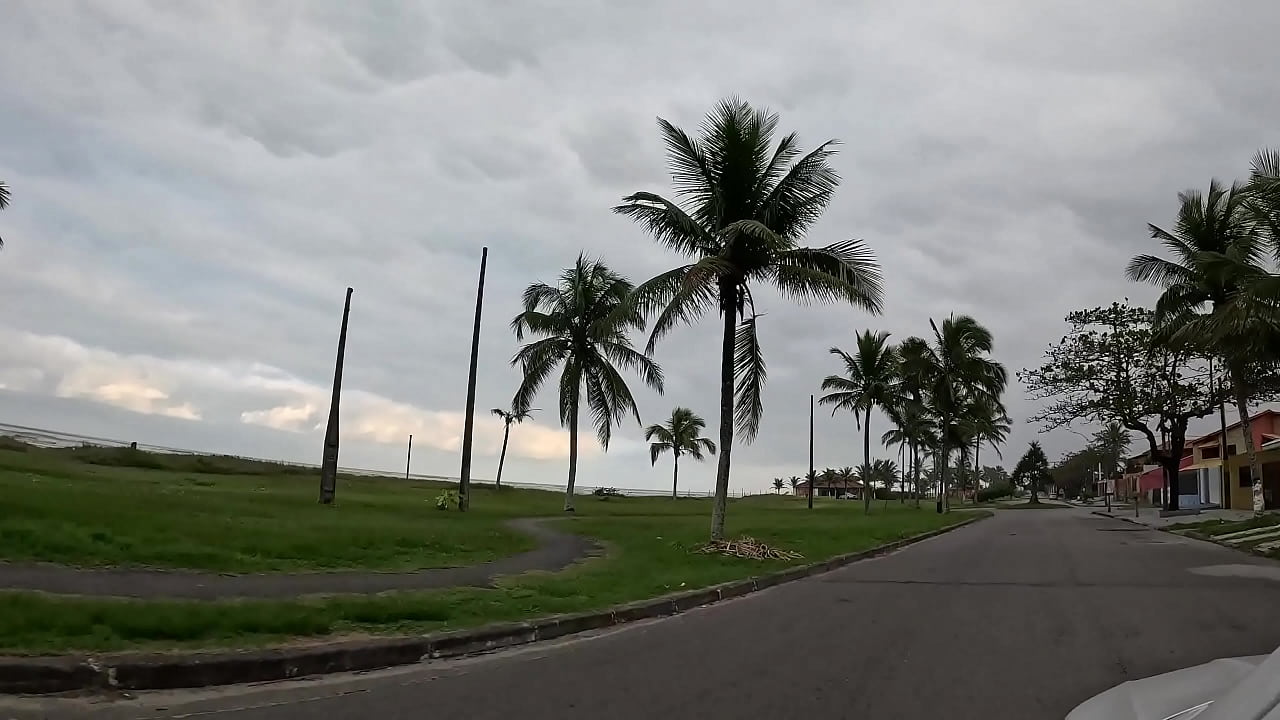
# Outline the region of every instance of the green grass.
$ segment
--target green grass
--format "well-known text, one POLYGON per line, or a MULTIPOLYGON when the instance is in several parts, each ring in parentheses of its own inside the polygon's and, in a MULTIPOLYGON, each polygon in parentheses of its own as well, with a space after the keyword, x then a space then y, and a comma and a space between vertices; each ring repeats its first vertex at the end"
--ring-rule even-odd
MULTIPOLYGON (((799 561, 756 561, 692 553, 707 538, 710 500, 654 498, 579 499, 577 515, 559 521, 566 530, 600 539, 607 553, 559 574, 533 573, 502 580, 498 588, 240 601, 145 601, 55 596, 26 592, 0 592, 0 652, 19 653, 248 646, 358 634, 416 633, 592 609, 741 578, 867 548, 960 521, 964 516, 934 514, 932 504, 918 511, 910 505, 876 503, 868 516, 857 502, 819 501, 811 512, 802 497, 756 496, 731 502, 727 527, 732 536, 746 535, 806 555, 799 561)), ((338 489, 339 507, 317 506, 315 478, 288 473, 258 476, 201 474, 89 464, 36 449, 0 452, 0 557, 92 564, 152 565, 269 570, 323 567, 419 567, 486 558, 523 549, 530 541, 496 529, 503 518, 557 514, 561 498, 556 492, 480 490, 474 495, 472 513, 435 511, 436 486, 385 479, 343 478, 338 489)))

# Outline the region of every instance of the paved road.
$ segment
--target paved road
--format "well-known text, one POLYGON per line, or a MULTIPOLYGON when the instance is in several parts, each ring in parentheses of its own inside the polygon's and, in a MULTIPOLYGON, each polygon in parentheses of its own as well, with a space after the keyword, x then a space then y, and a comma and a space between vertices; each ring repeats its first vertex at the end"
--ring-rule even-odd
POLYGON ((646 720, 650 718, 829 718, 1030 720, 1061 717, 1079 701, 1117 683, 1225 656, 1268 652, 1280 644, 1280 566, 1239 553, 1071 510, 1012 511, 884 557, 723 604, 586 638, 499 654, 372 675, 211 692, 153 694, 137 699, 0 704, 0 717, 72 717, 88 712, 105 717, 235 716, 244 720, 337 720, 417 718, 646 720))

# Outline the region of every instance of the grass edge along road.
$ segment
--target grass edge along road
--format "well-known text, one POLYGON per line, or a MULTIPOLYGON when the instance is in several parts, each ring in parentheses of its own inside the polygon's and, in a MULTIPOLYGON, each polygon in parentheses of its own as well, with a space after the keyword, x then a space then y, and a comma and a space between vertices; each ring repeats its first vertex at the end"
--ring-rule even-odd
POLYGON ((1230 521, 1222 519, 1214 519, 1170 525, 1167 530, 1199 539, 1206 540, 1232 548, 1280 560, 1280 540, 1280 513, 1269 512, 1264 514, 1242 520, 1230 521), (1271 534, 1268 528, 1274 528, 1276 534, 1271 534), (1230 541, 1221 538, 1232 535, 1230 541), (1271 549, 1259 548, 1264 545, 1271 549), (1247 531, 1258 531, 1253 534, 1247 531))
MULTIPOLYGON (((762 561, 693 553, 705 540, 711 500, 655 498, 582 498, 577 516, 555 520, 565 530, 600 540, 607 552, 560 573, 531 573, 501 579, 493 589, 463 588, 368 595, 314 596, 281 600, 182 601, 99 598, 16 591, 0 592, 0 652, 15 654, 252 647, 374 634, 413 634, 595 609, 749 577, 867 549, 961 521, 967 516, 944 516, 892 502, 864 516, 859 503, 829 500, 808 511, 803 498, 765 495, 735 501, 728 531, 804 554, 804 559, 762 561)), ((439 512, 430 504, 440 489, 392 479, 365 479, 340 488, 338 508, 317 508, 314 475, 280 473, 246 477, 208 473, 175 473, 172 469, 88 466, 34 450, 24 459, 13 458, 19 451, 0 452, 0 484, 6 492, 0 507, 0 533, 13 521, 39 537, 42 526, 86 533, 105 532, 99 524, 120 522, 100 505, 111 502, 155 510, 181 497, 198 497, 211 528, 219 525, 218 513, 256 512, 259 516, 249 529, 268 527, 285 517, 323 513, 327 527, 339 527, 350 519, 361 528, 374 527, 368 520, 389 511, 410 513, 423 534, 441 529, 451 539, 460 523, 485 529, 516 515, 555 515, 559 494, 529 490, 478 493, 472 513, 439 512), (94 514, 63 500, 75 497, 100 511, 94 514)), ((180 536, 194 522, 186 513, 154 512, 124 516, 131 523, 144 516, 156 526, 152 537, 180 536)), ((341 549, 313 540, 302 546, 280 545, 293 554, 285 566, 324 567, 323 554, 341 549)), ((375 529, 355 540, 373 546, 380 537, 375 529)), ((118 545, 115 555, 140 546, 138 537, 118 545)), ((280 558, 256 557, 254 567, 276 564, 280 558)), ((129 528, 115 524, 108 533, 125 533, 129 528)), ((61 548, 71 558, 81 545, 61 548)))

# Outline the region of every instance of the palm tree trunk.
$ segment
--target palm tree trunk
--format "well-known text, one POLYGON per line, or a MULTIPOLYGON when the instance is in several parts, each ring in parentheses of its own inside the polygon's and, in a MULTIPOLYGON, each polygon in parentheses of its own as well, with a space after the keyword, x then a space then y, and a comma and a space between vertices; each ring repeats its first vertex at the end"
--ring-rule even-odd
POLYGON ((915 509, 920 509, 921 502, 920 467, 921 461, 919 448, 914 439, 911 444, 912 462, 912 471, 915 500, 915 509))
MULTIPOLYGON (((1265 503, 1263 477, 1259 464, 1248 410, 1248 399, 1239 366, 1234 364, 1229 370, 1235 393, 1235 399, 1240 417, 1252 483, 1252 509, 1255 514, 1262 514, 1265 509, 1265 503)), ((1224 466, 1227 459, 1223 458, 1224 466)))
POLYGON ((678 464, 679 452, 675 451, 673 454, 673 475, 672 498, 675 499, 678 497, 677 491, 678 481, 678 464))
POLYGON ((975 505, 977 502, 977 496, 980 485, 980 469, 979 458, 981 445, 981 441, 975 441, 974 464, 974 484, 972 500, 975 505))
POLYGON ((736 323, 736 286, 731 287, 721 286, 720 306, 723 313, 723 326, 720 393, 721 397, 719 437, 720 451, 718 462, 711 528, 711 540, 720 540, 724 538, 733 433, 734 411, 734 346, 736 323))
POLYGON ((900 488, 900 504, 905 504, 905 497, 907 481, 906 457, 907 443, 902 443, 900 447, 899 462, 899 470, 901 474, 899 486, 900 488))
POLYGON ((944 418, 938 452, 938 459, 934 462, 940 462, 938 498, 936 511, 940 514, 949 510, 949 505, 947 501, 947 473, 949 462, 949 452, 945 438, 948 425, 948 420, 944 418))
POLYGON ((569 414, 569 462, 568 477, 563 511, 570 512, 574 511, 574 492, 577 470, 578 448, 578 388, 573 389, 574 394, 569 414))
POLYGON ((501 481, 506 451, 507 451, 510 425, 510 421, 504 424, 504 437, 500 455, 500 460, 495 481, 495 489, 501 489, 501 481))
POLYGON ((871 487, 872 483, 871 472, 871 463, 869 454, 870 444, 870 435, 871 431, 870 424, 871 405, 868 404, 864 414, 864 456, 863 479, 864 513, 869 513, 871 501, 871 487))

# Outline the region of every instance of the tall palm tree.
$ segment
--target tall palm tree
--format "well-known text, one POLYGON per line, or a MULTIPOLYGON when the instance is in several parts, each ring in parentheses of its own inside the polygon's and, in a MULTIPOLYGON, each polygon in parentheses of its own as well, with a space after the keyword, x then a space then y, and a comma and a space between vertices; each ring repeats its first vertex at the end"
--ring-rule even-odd
MULTIPOLYGON (((10 202, 11 195, 8 186, 2 181, 0 181, 0 210, 7 208, 10 202)), ((0 248, 3 248, 3 239, 0 237, 0 248)))
POLYGON ((787 480, 794 494, 797 489, 801 479, 799 476, 792 476, 787 480))
POLYGON ((886 459, 878 459, 872 463, 871 470, 871 477, 874 483, 878 484, 886 489, 885 505, 888 505, 889 494, 891 494, 893 486, 898 481, 898 466, 894 461, 886 459))
MULTIPOLYGON (((845 376, 827 376, 820 385, 824 391, 832 391, 820 398, 819 403, 833 405, 833 414, 838 410, 847 410, 854 413, 857 423, 864 431, 864 486, 870 464, 870 416, 873 409, 890 407, 895 399, 894 383, 898 375, 898 356, 895 348, 888 343, 889 333, 866 330, 857 337, 855 351, 852 355, 834 347, 830 349, 831 353, 840 356, 845 365, 845 376)), ((870 506, 869 487, 864 487, 864 512, 869 512, 870 506)))
POLYGON ((772 486, 777 494, 781 494, 785 484, 784 480, 781 478, 774 478, 772 482, 772 486))
POLYGON ((658 313, 646 348, 652 352, 657 341, 673 328, 715 310, 722 318, 720 377, 719 458, 711 527, 712 539, 723 539, 734 429, 749 443, 758 432, 763 410, 761 393, 766 373, 751 285, 769 284, 801 302, 845 302, 878 315, 882 302, 881 276, 872 252, 860 240, 847 240, 819 248, 800 247, 806 232, 827 206, 840 179, 829 163, 835 142, 828 142, 802 156, 796 134, 788 134, 773 144, 779 116, 732 97, 718 104, 708 115, 696 139, 664 119, 657 121, 665 142, 677 200, 649 192, 632 193, 613 209, 643 225, 659 243, 691 260, 650 280, 638 287, 635 301, 644 313, 658 313))
POLYGON ((706 426, 705 420, 687 408, 676 407, 665 424, 654 424, 645 429, 645 441, 652 441, 650 445, 651 464, 655 464, 658 457, 664 452, 671 451, 674 455, 672 497, 677 498, 678 472, 679 457, 685 453, 695 460, 702 461, 704 451, 712 455, 716 453, 716 445, 709 439, 701 437, 701 432, 706 426))
POLYGON ((836 471, 844 489, 844 494, 848 496, 850 483, 856 478, 853 467, 845 466, 836 471))
POLYGON ((591 260, 580 254, 574 266, 563 271, 556 284, 534 283, 523 292, 523 310, 510 324, 519 342, 528 334, 541 338, 521 347, 511 361, 522 368, 523 380, 513 399, 512 408, 528 408, 536 392, 558 367, 562 367, 559 383, 559 407, 561 423, 569 428, 569 464, 564 509, 572 512, 577 469, 579 408, 584 389, 599 443, 607 450, 613 426, 631 412, 639 424, 640 418, 632 394, 617 368, 635 370, 646 384, 662 393, 663 375, 658 365, 632 347, 626 333, 643 328, 644 319, 629 301, 634 286, 624 277, 611 270, 601 261, 591 260))
POLYGON ((1253 510, 1264 511, 1263 481, 1249 418, 1251 355, 1257 354, 1257 337, 1273 335, 1253 325, 1251 308, 1256 308, 1245 291, 1248 285, 1268 274, 1261 265, 1267 253, 1266 242, 1254 222, 1249 190, 1240 182, 1227 187, 1212 179, 1207 194, 1191 189, 1179 194, 1180 207, 1175 225, 1169 231, 1149 223, 1150 234, 1173 256, 1173 260, 1142 253, 1132 259, 1125 272, 1131 280, 1150 283, 1164 288, 1155 308, 1155 324, 1173 329, 1166 338, 1175 344, 1202 346, 1206 351, 1221 356, 1234 391, 1253 482, 1253 510))
POLYGON ((505 456, 508 446, 509 433, 512 424, 519 424, 530 417, 536 409, 511 407, 512 409, 492 408, 491 413, 501 418, 504 424, 504 430, 503 441, 500 454, 500 460, 495 481, 495 488, 501 488, 501 481, 505 460, 505 456))
POLYGON ((934 463, 939 472, 939 486, 938 512, 947 510, 947 473, 952 450, 965 450, 966 444, 957 422, 973 397, 984 396, 998 402, 1007 382, 1007 372, 1003 366, 989 357, 994 345, 990 331, 968 315, 951 315, 939 325, 931 320, 933 335, 932 342, 914 338, 906 341, 913 353, 920 353, 910 361, 917 363, 926 389, 925 405, 937 424, 937 444, 934 463))
POLYGON ((973 490, 975 503, 981 476, 980 451, 984 444, 989 445, 999 458, 1003 459, 999 446, 1008 438, 1011 428, 1011 421, 999 400, 984 394, 978 394, 968 403, 960 421, 965 431, 973 444, 973 471, 974 483, 973 490))

